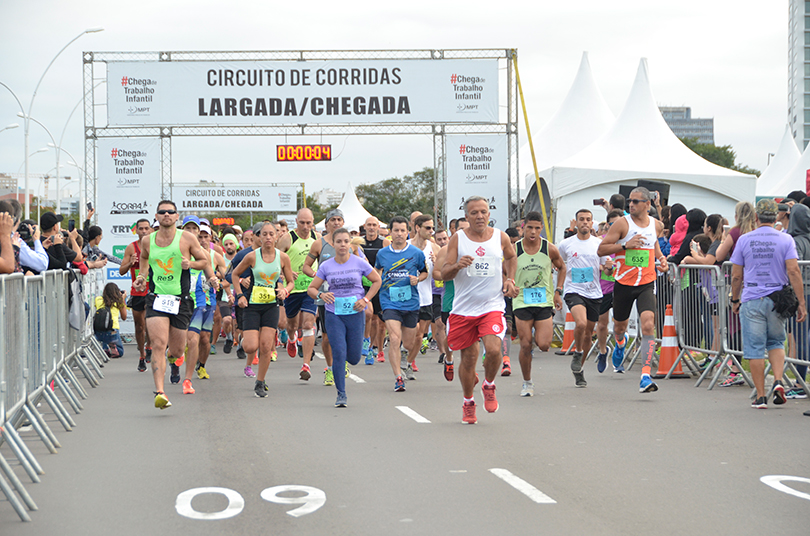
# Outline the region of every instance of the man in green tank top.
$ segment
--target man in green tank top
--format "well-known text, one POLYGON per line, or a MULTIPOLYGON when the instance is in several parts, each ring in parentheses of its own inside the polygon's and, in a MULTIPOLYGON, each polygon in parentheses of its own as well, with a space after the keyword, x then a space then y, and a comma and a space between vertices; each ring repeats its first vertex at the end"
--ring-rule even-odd
POLYGON ((160 226, 157 231, 142 239, 141 246, 140 266, 149 268, 147 277, 142 270, 132 286, 138 291, 149 290, 146 300, 146 322, 153 350, 152 367, 155 385, 155 408, 164 409, 172 406, 164 392, 164 380, 166 369, 166 350, 168 346, 169 361, 183 355, 186 345, 186 336, 193 309, 193 301, 190 295, 190 278, 189 269, 191 257, 207 261, 204 271, 210 285, 216 286, 217 281, 206 254, 195 236, 177 229, 178 212, 174 202, 165 200, 158 203, 155 217, 160 226))
POLYGON ((543 229, 542 216, 539 212, 530 212, 525 216, 524 237, 516 243, 517 263, 515 282, 518 292, 512 303, 520 344, 520 354, 519 359, 524 381, 520 395, 524 397, 533 396, 534 387, 531 375, 532 355, 532 346, 535 341, 542 353, 548 351, 553 337, 553 311, 562 309, 562 291, 566 274, 566 267, 556 246, 540 236, 543 229), (552 267, 558 269, 556 290, 552 279, 552 267), (534 328, 534 341, 531 334, 534 328))

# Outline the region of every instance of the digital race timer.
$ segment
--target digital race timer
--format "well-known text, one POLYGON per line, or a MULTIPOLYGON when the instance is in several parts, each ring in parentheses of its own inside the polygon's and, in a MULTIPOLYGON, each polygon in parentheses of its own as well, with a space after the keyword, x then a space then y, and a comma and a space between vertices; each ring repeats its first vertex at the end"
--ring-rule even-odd
POLYGON ((277 161, 331 161, 331 145, 277 145, 277 161))

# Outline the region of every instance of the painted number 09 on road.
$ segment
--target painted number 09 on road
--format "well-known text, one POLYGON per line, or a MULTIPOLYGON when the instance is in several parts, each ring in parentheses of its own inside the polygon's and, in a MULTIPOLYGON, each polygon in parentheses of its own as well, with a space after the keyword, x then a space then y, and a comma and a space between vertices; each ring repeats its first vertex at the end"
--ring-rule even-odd
POLYGON ((331 145, 325 145, 277 145, 277 162, 283 162, 308 161, 331 161, 331 145))
MULTIPOLYGON (((190 519, 203 520, 219 520, 231 518, 240 514, 244 508, 245 504, 244 498, 236 491, 228 488, 214 487, 202 487, 188 490, 181 493, 177 496, 175 508, 178 514, 190 519), (201 512, 194 509, 192 502, 197 496, 207 494, 221 494, 228 500, 228 504, 223 510, 216 512, 201 512)), ((324 491, 314 487, 298 485, 281 485, 267 488, 260 493, 260 497, 266 501, 281 504, 301 506, 285 512, 294 517, 300 517, 314 512, 325 504, 326 498, 324 491), (305 493, 301 496, 293 497, 279 496, 279 494, 290 492, 305 493)))

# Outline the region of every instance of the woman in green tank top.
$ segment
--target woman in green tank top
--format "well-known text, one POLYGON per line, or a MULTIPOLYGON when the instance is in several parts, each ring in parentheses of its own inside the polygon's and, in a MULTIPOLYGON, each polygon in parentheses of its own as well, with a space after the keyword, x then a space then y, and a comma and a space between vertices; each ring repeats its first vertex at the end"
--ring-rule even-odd
MULTIPOLYGON (((262 228, 260 234, 261 248, 247 254, 233 271, 234 287, 241 290, 240 277, 248 268, 252 269, 253 276, 250 287, 243 293, 236 294, 239 307, 243 308, 243 348, 249 354, 259 350, 259 363, 254 390, 255 396, 262 398, 267 396, 266 375, 275 344, 279 317, 279 301, 287 297, 294 287, 292 271, 288 255, 275 248, 276 231, 273 225, 268 222, 262 228), (286 286, 277 289, 277 283, 283 274, 286 286)), ((250 362, 245 368, 245 376, 253 377, 250 362)))

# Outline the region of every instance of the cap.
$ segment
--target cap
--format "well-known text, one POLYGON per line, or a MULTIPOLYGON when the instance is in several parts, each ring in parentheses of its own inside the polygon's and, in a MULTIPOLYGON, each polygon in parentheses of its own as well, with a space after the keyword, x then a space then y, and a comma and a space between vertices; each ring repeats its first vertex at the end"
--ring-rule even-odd
POLYGON ((210 226, 210 221, 206 218, 200 218, 200 223, 206 225, 210 226))
POLYGON ((337 208, 328 212, 326 216, 326 223, 330 220, 335 217, 340 217, 340 218, 345 220, 343 212, 338 208, 337 208))
POLYGON ((201 233, 204 232, 208 234, 209 236, 213 236, 213 234, 210 227, 208 225, 202 224, 200 227, 200 231, 201 233))
POLYGON ((194 223, 198 227, 200 227, 201 223, 199 217, 195 215, 188 215, 183 218, 182 222, 181 227, 185 227, 186 225, 190 223, 194 223))
POLYGON ((239 233, 243 233, 241 226, 237 225, 233 225, 232 228, 233 229, 239 233))
POLYGON ((259 222, 254 225, 252 229, 251 229, 254 234, 258 235, 262 232, 261 231, 265 224, 264 222, 259 222))
POLYGON ((52 212, 47 212, 42 214, 40 218, 40 228, 44 231, 50 230, 54 225, 63 221, 64 216, 60 214, 58 215, 52 212))
POLYGON ((756 213, 760 215, 767 215, 776 216, 778 213, 778 206, 776 202, 772 199, 762 199, 756 203, 756 213))

